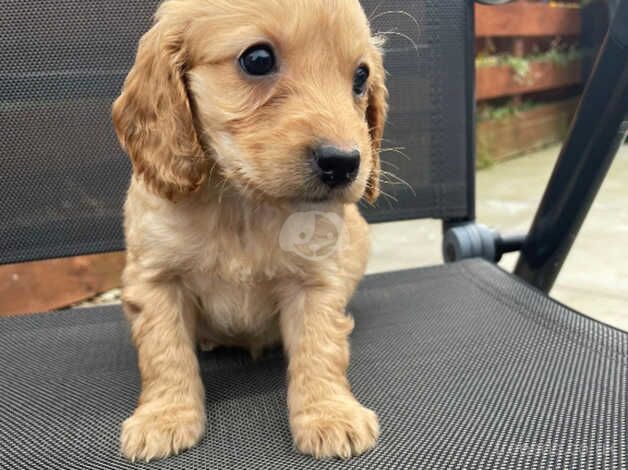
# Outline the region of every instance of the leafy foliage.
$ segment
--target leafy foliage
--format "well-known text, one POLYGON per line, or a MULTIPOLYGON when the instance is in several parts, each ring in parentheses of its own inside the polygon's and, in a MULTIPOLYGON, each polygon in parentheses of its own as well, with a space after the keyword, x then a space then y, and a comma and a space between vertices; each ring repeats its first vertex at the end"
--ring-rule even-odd
POLYGON ((504 119, 532 109, 542 104, 534 101, 526 101, 519 103, 513 100, 499 106, 483 105, 478 107, 477 118, 479 122, 504 119))
POLYGON ((517 79, 522 82, 526 80, 529 74, 532 63, 553 63, 561 66, 565 66, 575 60, 581 59, 584 54, 582 50, 575 47, 576 46, 562 47, 559 45, 553 45, 548 51, 538 52, 522 57, 518 57, 511 54, 479 55, 476 59, 476 67, 480 68, 484 67, 507 66, 513 69, 517 79))

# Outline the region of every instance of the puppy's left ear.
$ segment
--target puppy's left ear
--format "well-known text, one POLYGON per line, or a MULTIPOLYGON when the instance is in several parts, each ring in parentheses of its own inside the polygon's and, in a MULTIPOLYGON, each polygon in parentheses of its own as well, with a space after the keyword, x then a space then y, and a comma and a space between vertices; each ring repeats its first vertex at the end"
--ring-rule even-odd
POLYGON ((368 179, 365 195, 366 200, 370 203, 374 203, 378 197, 380 192, 380 176, 381 170, 380 157, 380 153, 382 142, 388 111, 388 91, 386 85, 386 75, 383 63, 383 54, 379 40, 375 40, 377 44, 375 45, 371 67, 371 82, 369 87, 368 104, 366 116, 370 132, 372 163, 372 169, 368 179))

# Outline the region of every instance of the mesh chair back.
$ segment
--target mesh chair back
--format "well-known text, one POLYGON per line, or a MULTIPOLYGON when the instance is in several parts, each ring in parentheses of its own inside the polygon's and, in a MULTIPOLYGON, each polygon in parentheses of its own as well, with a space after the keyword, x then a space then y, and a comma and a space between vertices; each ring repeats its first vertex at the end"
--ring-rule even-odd
POLYGON ((473 1, 439 0, 408 1, 404 0, 367 0, 362 2, 371 20, 372 29, 387 37, 386 52, 386 68, 388 72, 391 110, 385 135, 384 150, 382 154, 383 194, 375 208, 364 211, 371 222, 416 218, 460 219, 473 217, 474 208, 474 142, 473 119, 474 82, 473 49, 473 1))
MULTIPOLYGON (((137 42, 149 25, 159 0, 113 0, 97 1, 55 0, 0 0, 2 15, 0 22, 0 104, 0 183, 4 196, 0 206, 0 263, 14 262, 117 250, 124 247, 121 219, 121 210, 130 173, 130 164, 117 143, 110 119, 110 108, 134 59, 137 42)), ((364 209, 370 221, 420 217, 457 218, 468 215, 473 205, 468 188, 468 118, 469 79, 464 38, 470 27, 470 3, 453 0, 424 0, 415 3, 404 0, 370 0, 363 2, 375 30, 388 36, 387 55, 392 107, 383 156, 385 170, 397 176, 385 174, 384 195, 376 208, 364 209)))

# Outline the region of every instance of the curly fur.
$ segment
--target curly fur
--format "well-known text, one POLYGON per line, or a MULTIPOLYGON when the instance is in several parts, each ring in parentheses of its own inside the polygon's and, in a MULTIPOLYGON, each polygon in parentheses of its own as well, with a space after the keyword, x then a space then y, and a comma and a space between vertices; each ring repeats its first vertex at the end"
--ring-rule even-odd
POLYGON ((222 346, 246 347, 256 356, 265 348, 281 342, 289 359, 288 404, 291 430, 298 450, 319 457, 351 457, 372 448, 379 433, 377 416, 354 399, 346 376, 352 320, 344 310, 363 273, 368 255, 368 228, 355 203, 363 197, 373 203, 379 192, 379 151, 387 113, 385 75, 378 39, 372 38, 367 19, 357 0, 166 0, 157 11, 153 27, 142 37, 134 65, 112 110, 118 138, 132 160, 134 171, 125 207, 127 262, 124 274, 123 302, 138 352, 142 389, 136 411, 122 425, 121 450, 130 459, 149 460, 173 455, 196 444, 206 432, 205 398, 195 349, 222 346), (322 259, 310 259, 281 248, 279 241, 282 228, 293 214, 310 210, 331 214, 342 223, 348 239, 338 250, 322 259), (321 142, 359 150, 363 158, 355 181, 345 189, 331 190, 317 180, 309 162, 311 148, 321 142), (254 80, 239 69, 238 56, 247 48, 262 41, 273 45, 279 61, 278 73, 254 80), (353 72, 363 62, 372 71, 364 98, 352 94, 353 72))

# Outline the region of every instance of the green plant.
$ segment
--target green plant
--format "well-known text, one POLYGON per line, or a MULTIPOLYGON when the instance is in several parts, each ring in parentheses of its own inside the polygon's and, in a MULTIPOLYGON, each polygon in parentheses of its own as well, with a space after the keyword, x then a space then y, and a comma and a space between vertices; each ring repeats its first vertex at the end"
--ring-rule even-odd
POLYGON ((477 116, 479 122, 504 119, 535 108, 541 104, 533 101, 525 101, 521 103, 517 103, 513 99, 505 104, 499 106, 483 105, 479 106, 477 116))
POLYGON ((574 46, 564 47, 559 45, 551 47, 547 52, 536 53, 528 57, 531 62, 548 62, 564 66, 575 60, 580 60, 583 56, 583 51, 574 46))
POLYGON ((530 69, 532 63, 551 63, 564 66, 583 57, 584 52, 574 46, 563 46, 557 40, 548 51, 542 52, 538 52, 522 57, 518 57, 511 54, 479 55, 476 59, 476 67, 480 68, 484 67, 507 66, 514 71, 516 79, 521 82, 527 79, 530 69))
POLYGON ((508 54, 499 54, 495 55, 481 55, 476 58, 476 67, 484 67, 507 66, 513 69, 517 78, 523 80, 528 75, 530 68, 530 62, 524 57, 518 57, 508 54))

